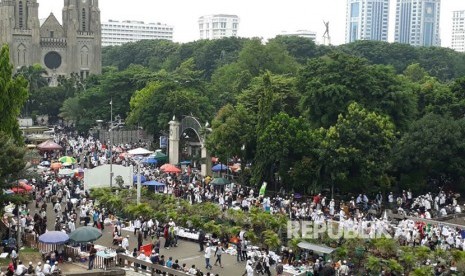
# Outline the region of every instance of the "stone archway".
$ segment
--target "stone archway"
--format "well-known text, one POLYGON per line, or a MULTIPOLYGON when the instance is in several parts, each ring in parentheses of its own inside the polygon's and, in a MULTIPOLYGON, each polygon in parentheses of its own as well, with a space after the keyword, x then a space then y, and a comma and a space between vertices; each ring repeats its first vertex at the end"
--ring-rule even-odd
POLYGON ((202 160, 201 165, 201 175, 206 176, 211 170, 211 158, 205 146, 205 136, 202 132, 202 127, 198 119, 192 116, 184 116, 180 123, 175 117, 169 123, 169 145, 168 149, 169 161, 170 164, 179 164, 180 145, 181 135, 187 131, 187 130, 191 130, 197 136, 201 146, 201 156, 202 160))

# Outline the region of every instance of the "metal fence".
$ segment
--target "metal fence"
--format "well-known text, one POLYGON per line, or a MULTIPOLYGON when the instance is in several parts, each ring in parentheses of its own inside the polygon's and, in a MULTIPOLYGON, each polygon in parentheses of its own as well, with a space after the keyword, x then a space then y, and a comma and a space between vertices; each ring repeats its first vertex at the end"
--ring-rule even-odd
POLYGON ((122 144, 131 143, 144 142, 149 144, 153 142, 153 137, 149 136, 144 130, 136 129, 132 130, 115 130, 111 131, 104 130, 100 130, 97 132, 97 136, 100 141, 111 141, 112 144, 122 144))

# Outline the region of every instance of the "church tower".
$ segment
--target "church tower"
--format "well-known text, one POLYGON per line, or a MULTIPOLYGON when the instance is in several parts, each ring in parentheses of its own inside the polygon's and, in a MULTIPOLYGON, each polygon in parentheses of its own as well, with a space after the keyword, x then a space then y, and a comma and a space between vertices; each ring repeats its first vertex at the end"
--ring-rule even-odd
POLYGON ((38 15, 38 11, 39 5, 36 0, 4 0, 0 2, 0 44, 7 43, 10 47, 10 59, 14 65, 15 69, 35 63, 38 61, 40 50, 40 38, 39 29, 40 25, 38 15))
POLYGON ((91 74, 101 74, 101 37, 100 14, 98 0, 64 0, 62 24, 60 24, 57 18, 51 13, 41 26, 38 16, 39 0, 0 0, 0 45, 6 43, 10 46, 10 57, 15 70, 25 66, 30 66, 34 64, 39 64, 46 69, 51 85, 56 85, 58 76, 68 76, 73 73, 79 74, 82 78, 86 78, 91 74))
POLYGON ((100 11, 98 5, 98 0, 65 0, 63 11, 63 27, 67 40, 67 61, 69 68, 73 72, 79 73, 82 78, 86 78, 91 74, 101 74, 101 38, 100 11))

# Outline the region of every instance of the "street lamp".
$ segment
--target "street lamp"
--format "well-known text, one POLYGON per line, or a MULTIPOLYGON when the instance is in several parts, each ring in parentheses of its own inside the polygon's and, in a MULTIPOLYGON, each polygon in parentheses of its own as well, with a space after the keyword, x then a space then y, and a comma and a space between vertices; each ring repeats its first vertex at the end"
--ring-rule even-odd
POLYGON ((113 176, 113 170, 112 166, 113 162, 112 157, 113 159, 112 152, 112 147, 113 138, 112 140, 113 122, 113 112, 112 97, 110 102, 111 110, 111 116, 109 133, 110 137, 109 147, 110 151, 110 188, 112 188, 113 176))

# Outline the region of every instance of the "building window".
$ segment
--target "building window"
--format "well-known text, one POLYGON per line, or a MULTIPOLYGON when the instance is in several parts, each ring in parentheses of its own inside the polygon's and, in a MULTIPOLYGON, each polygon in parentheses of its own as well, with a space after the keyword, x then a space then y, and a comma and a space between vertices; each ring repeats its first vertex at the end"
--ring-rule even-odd
POLYGON ((50 31, 50 38, 53 38, 54 36, 54 31, 50 31))
POLYGON ((88 68, 89 62, 89 50, 87 46, 83 46, 81 49, 81 67, 88 68))
POLYGON ((24 19, 23 14, 24 16, 23 11, 23 1, 19 1, 18 6, 18 10, 19 26, 17 26, 21 29, 23 29, 24 25, 23 27, 23 21, 24 19))
POLYGON ((21 67, 26 65, 26 47, 22 44, 20 44, 17 49, 17 64, 20 68, 21 67))
POLYGON ((82 31, 85 32, 86 30, 86 11, 83 7, 82 12, 82 31))

